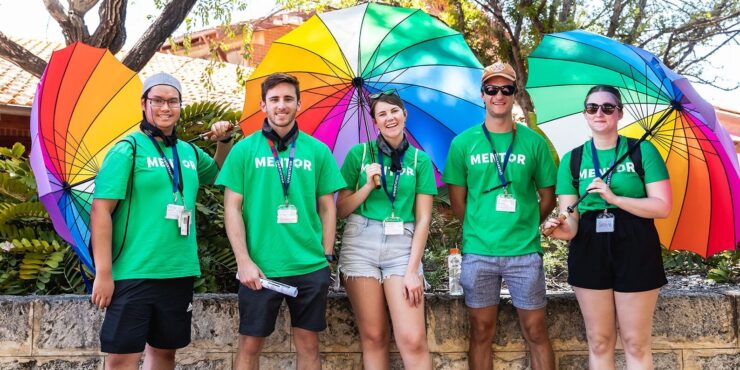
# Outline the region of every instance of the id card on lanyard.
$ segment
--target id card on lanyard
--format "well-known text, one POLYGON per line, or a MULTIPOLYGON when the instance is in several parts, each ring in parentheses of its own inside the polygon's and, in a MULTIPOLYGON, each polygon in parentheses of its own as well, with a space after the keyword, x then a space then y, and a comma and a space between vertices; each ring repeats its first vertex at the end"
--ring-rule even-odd
MULTIPOLYGON (((615 218, 613 213, 609 212, 607 207, 608 203, 605 201, 603 213, 598 214, 596 218, 596 233, 610 233, 615 231, 615 218)), ((599 163, 598 154, 592 139, 591 144, 592 158, 595 171, 601 178, 601 169, 599 163)), ((618 135, 615 149, 614 158, 609 166, 613 166, 618 156, 620 138, 618 135)), ((612 171, 604 181, 609 187, 614 171, 612 171)))
POLYGON ((179 160, 179 156, 177 151, 176 144, 172 147, 172 162, 167 159, 162 149, 157 141, 151 135, 146 135, 150 140, 156 149, 172 183, 173 202, 167 205, 165 213, 165 219, 173 220, 177 220, 177 226, 182 236, 189 236, 192 219, 192 212, 185 207, 184 198, 184 189, 183 182, 181 178, 181 164, 179 160), (183 204, 178 204, 181 200, 183 204))
POLYGON ((298 222, 297 210, 295 206, 289 203, 288 190, 292 179, 293 165, 297 138, 292 142, 286 172, 284 173, 282 164, 278 154, 277 150, 273 141, 268 138, 268 142, 274 158, 275 166, 279 175, 284 197, 284 204, 279 205, 277 209, 277 217, 276 222, 279 224, 294 224, 298 222))
POLYGON ((386 169, 383 163, 383 155, 382 151, 378 151, 378 162, 381 168, 381 181, 383 189, 387 196, 391 204, 391 216, 384 219, 383 224, 384 235, 403 235, 404 231, 404 224, 401 218, 395 216, 395 201, 397 196, 400 178, 403 166, 403 153, 400 160, 401 164, 401 169, 394 171, 394 176, 393 185, 391 191, 388 190, 386 175, 386 169))
POLYGON ((482 192, 485 194, 503 187, 503 194, 499 194, 496 199, 496 203, 495 210, 499 212, 516 212, 516 200, 513 195, 509 193, 507 188, 511 181, 506 181, 505 172, 511 156, 516 135, 516 123, 514 126, 512 132, 512 139, 505 153, 502 164, 491 137, 491 136, 486 127, 484 122, 481 127, 486 137, 490 144, 499 180, 499 185, 482 192))

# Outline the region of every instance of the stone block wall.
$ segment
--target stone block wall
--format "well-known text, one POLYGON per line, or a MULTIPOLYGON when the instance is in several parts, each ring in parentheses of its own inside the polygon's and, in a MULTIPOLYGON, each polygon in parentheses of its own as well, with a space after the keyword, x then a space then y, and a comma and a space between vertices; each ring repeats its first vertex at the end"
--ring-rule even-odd
MULTIPOLYGON (((104 314, 90 304, 87 296, 0 296, 0 369, 16 370, 103 369, 105 359, 98 349, 98 334, 104 314)), ((685 370, 691 369, 740 370, 740 291, 728 291, 723 293, 694 293, 662 292, 659 300, 653 330, 653 346, 656 369, 685 370)), ((192 344, 177 354, 178 369, 209 370, 224 370, 232 368, 237 343, 238 311, 235 295, 198 295, 194 301, 192 344)), ((465 369, 468 333, 467 315, 461 298, 426 295, 428 342, 433 355, 434 369, 465 369)), ((570 293, 555 293, 548 296, 547 320, 559 370, 587 369, 587 349, 584 327, 574 295, 570 293)), ((361 369, 360 344, 349 303, 345 296, 330 296, 328 312, 329 328, 319 336, 324 369, 361 369)), ((528 358, 526 345, 520 334, 516 312, 509 300, 504 300, 500 308, 499 323, 494 344, 494 370, 528 369, 528 358)), ((288 310, 283 306, 274 334, 267 341, 261 363, 261 369, 295 369, 295 355, 290 333, 288 310)), ((403 369, 400 357, 392 344, 392 369, 403 369)), ((624 368, 624 359, 620 351, 617 361, 624 368)))

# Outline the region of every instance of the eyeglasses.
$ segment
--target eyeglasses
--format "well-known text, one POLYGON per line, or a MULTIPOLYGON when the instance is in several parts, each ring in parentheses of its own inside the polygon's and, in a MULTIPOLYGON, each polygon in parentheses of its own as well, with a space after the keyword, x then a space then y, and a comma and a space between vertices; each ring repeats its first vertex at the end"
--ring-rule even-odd
POLYGON ((167 100, 160 98, 154 97, 156 98, 145 98, 150 101, 152 106, 157 107, 163 107, 166 103, 170 109, 180 109, 180 105, 181 103, 180 99, 175 98, 167 100))
POLYGON ((603 104, 601 105, 593 103, 589 103, 585 105, 585 112, 592 115, 596 114, 600 108, 605 115, 609 115, 613 114, 616 110, 620 110, 620 112, 622 108, 620 106, 608 103, 603 104))
POLYGON ((397 90, 395 89, 388 89, 390 90, 382 91, 377 93, 371 94, 368 95, 368 98, 374 100, 379 98, 384 95, 388 96, 391 95, 397 95, 397 90))
POLYGON ((499 91, 505 96, 509 96, 513 95, 516 91, 516 85, 505 85, 501 86, 493 85, 481 85, 481 90, 484 94, 489 96, 493 96, 497 95, 499 91))

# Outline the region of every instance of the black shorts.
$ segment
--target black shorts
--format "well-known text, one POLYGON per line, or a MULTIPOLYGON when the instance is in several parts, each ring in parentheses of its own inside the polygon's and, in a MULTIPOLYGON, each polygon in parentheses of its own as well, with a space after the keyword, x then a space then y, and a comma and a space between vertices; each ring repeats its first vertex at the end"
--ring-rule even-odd
POLYGON ((185 347, 190 343, 191 335, 192 302, 194 277, 167 279, 135 279, 115 281, 115 287, 111 303, 106 312, 100 335, 101 347, 102 352, 119 354, 138 353, 143 351, 147 343, 153 347, 163 349, 176 349, 185 347))
POLYGON ((588 211, 581 215, 577 234, 570 243, 568 262, 568 281, 572 286, 590 289, 612 289, 618 292, 639 292, 652 290, 661 287, 667 283, 662 261, 660 241, 653 220, 638 217, 620 209, 609 209, 615 218, 615 231, 610 233, 596 233, 596 217, 601 211, 588 211))
POLYGON ((238 294, 240 318, 239 334, 256 337, 268 337, 274 330, 276 320, 284 298, 287 303, 291 318, 291 326, 317 332, 322 331, 326 328, 326 312, 328 289, 330 282, 330 271, 327 267, 308 274, 271 279, 297 287, 298 295, 294 298, 266 289, 252 290, 240 284, 238 294))

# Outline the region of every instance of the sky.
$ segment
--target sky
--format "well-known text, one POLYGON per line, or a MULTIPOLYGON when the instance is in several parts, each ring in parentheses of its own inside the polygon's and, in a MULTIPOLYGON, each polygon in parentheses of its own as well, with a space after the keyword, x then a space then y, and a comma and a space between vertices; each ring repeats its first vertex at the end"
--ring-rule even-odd
MULTIPOLYGON (((56 22, 48 14, 41 0, 0 0, 0 31, 9 36, 64 42, 61 32, 56 22)), ((152 22, 158 11, 151 0, 133 0, 128 4, 127 13, 126 28, 128 37, 125 47, 131 47, 152 22)), ((720 49, 710 60, 711 67, 705 69, 705 74, 720 76, 728 81, 730 86, 740 82, 740 67, 737 67, 737 62, 740 58, 740 45, 731 45, 720 49)), ((740 111, 740 89, 728 92, 706 85, 694 84, 697 91, 708 101, 713 105, 740 111)), ((250 1, 246 11, 233 13, 234 21, 258 18, 270 14, 275 8, 275 0, 250 1)), ((89 29, 92 33, 98 22, 97 10, 93 9, 85 16, 89 29)), ((179 35, 184 32, 184 25, 174 34, 179 35)), ((61 1, 65 6, 67 1, 61 1)))

